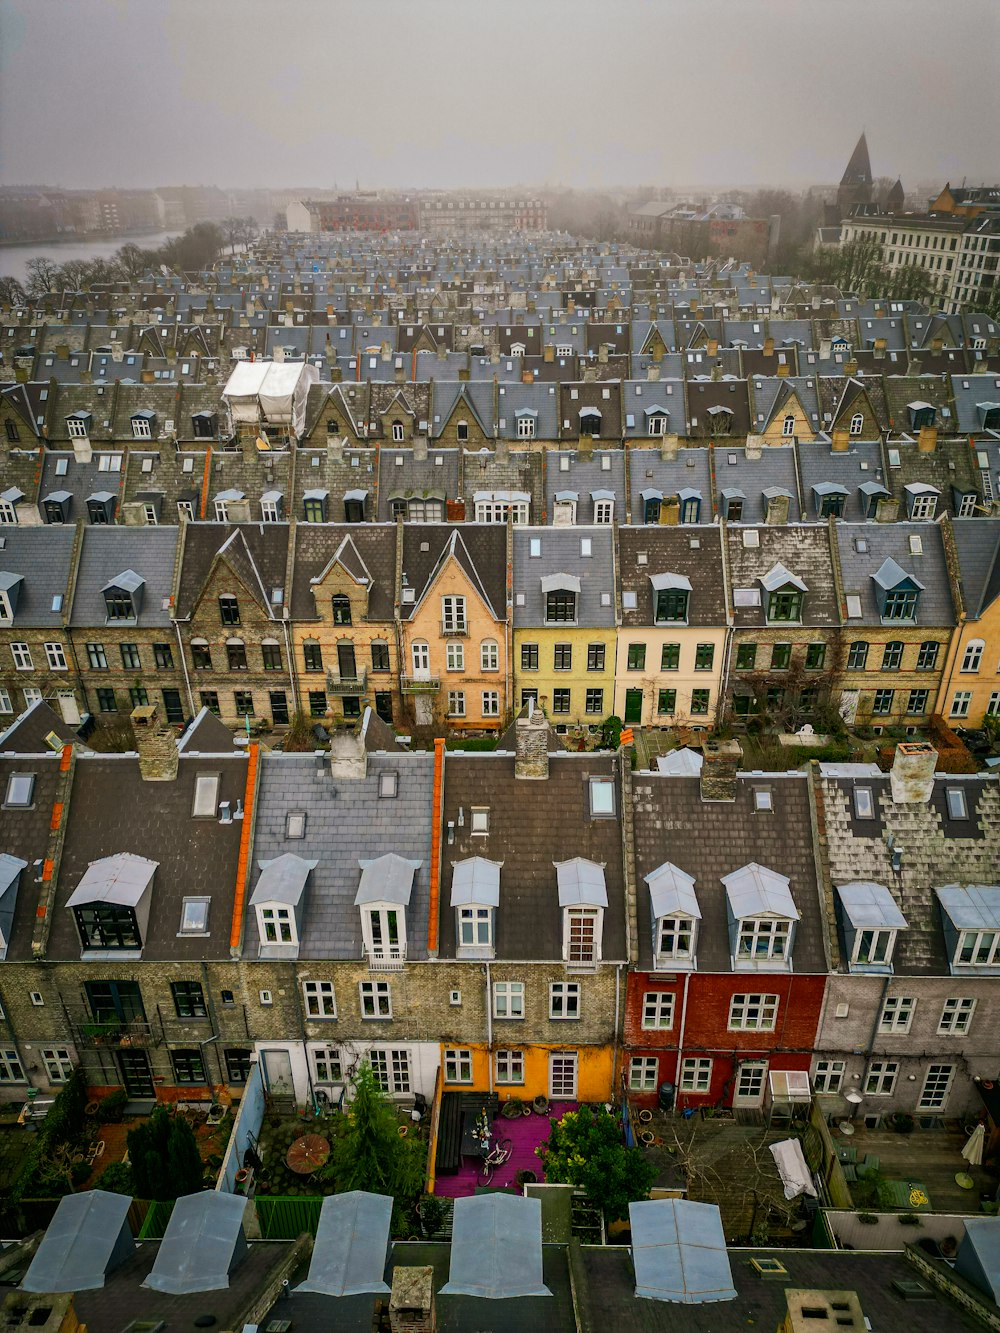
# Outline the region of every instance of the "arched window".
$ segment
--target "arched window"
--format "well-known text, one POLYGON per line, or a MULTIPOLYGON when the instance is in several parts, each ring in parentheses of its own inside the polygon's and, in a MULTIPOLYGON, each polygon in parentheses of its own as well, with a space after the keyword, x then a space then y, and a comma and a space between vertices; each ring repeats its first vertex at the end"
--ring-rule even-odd
POLYGON ((469 439, 469 429, 468 422, 464 420, 459 420, 456 425, 456 437, 459 442, 467 442, 469 439))
POLYGON ((850 435, 855 436, 859 436, 863 433, 864 423, 864 419, 863 414, 859 413, 852 414, 850 425, 850 435))
POLYGON ((351 608, 349 598, 343 594, 335 594, 331 600, 332 604, 333 624, 338 625, 352 625, 351 608))
POLYGON ((391 436, 393 442, 402 442, 404 439, 404 428, 403 423, 399 420, 393 420, 391 428, 391 436))
POLYGON ((792 414, 786 414, 783 420, 782 427, 782 437, 792 437, 795 432, 795 416, 792 414))
POLYGON ((229 671, 246 671, 248 667, 245 644, 243 640, 238 638, 229 638, 226 644, 229 671))
POLYGON ((967 642, 960 671, 968 673, 975 673, 979 671, 985 646, 985 641, 981 639, 974 639, 967 642))

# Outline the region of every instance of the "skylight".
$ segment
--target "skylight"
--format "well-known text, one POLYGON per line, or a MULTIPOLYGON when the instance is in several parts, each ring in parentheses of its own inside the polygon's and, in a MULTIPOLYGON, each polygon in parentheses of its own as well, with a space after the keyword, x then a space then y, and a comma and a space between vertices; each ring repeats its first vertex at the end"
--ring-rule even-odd
POLYGON ((182 935, 202 935, 208 933, 208 918, 211 899, 207 897, 185 897, 182 901, 182 909, 180 927, 178 933, 182 935))
POLYGON ((32 805, 33 790, 35 775, 31 773, 15 773, 11 774, 8 781, 5 802, 5 807, 20 808, 28 808, 32 805))
POLYGON ((220 775, 216 773, 199 773, 196 777, 194 799, 192 815, 197 818, 213 818, 216 813, 220 783, 220 775))

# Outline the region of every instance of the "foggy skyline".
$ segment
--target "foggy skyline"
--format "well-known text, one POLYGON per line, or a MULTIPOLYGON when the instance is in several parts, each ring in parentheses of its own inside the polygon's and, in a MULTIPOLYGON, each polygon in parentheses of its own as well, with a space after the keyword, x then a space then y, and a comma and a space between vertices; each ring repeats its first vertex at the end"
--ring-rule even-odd
POLYGON ((285 187, 484 188, 493 186, 790 185, 837 182, 861 130, 866 129, 875 176, 900 176, 908 189, 924 181, 995 181, 1000 175, 999 4, 994 0, 842 0, 835 7, 804 0, 509 0, 488 7, 471 0, 299 0, 291 5, 262 0, 0 0, 0 183, 74 188, 182 184, 285 187))

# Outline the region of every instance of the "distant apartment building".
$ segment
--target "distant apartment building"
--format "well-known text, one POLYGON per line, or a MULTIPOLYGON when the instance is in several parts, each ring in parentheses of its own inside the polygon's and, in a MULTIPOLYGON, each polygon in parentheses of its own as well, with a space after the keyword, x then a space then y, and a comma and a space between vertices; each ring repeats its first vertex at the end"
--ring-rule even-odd
POLYGON ((420 199, 420 228, 433 232, 447 232, 473 230, 532 231, 543 231, 547 229, 547 206, 540 198, 496 196, 441 196, 420 199))
POLYGON ((417 203, 409 198, 359 194, 341 196, 330 200, 297 200, 289 203, 285 212, 289 231, 310 233, 347 231, 376 232, 416 230, 419 224, 417 203))

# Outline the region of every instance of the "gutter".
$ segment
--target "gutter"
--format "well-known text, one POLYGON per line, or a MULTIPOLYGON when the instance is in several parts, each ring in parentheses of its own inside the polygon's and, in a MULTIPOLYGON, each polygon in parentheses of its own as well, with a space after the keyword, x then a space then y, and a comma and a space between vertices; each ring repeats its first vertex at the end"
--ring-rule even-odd
POLYGON ((441 874, 445 752, 446 742, 442 736, 434 739, 434 765, 430 876, 430 894, 428 918, 428 956, 433 959, 438 957, 439 946, 440 890, 441 874))
POLYGON ((259 769, 260 747, 258 742, 251 742, 249 749, 249 760, 244 799, 244 815, 240 843, 230 939, 230 955, 235 961, 242 953, 244 908, 250 870, 250 854, 253 835, 255 804, 259 781, 259 769))

